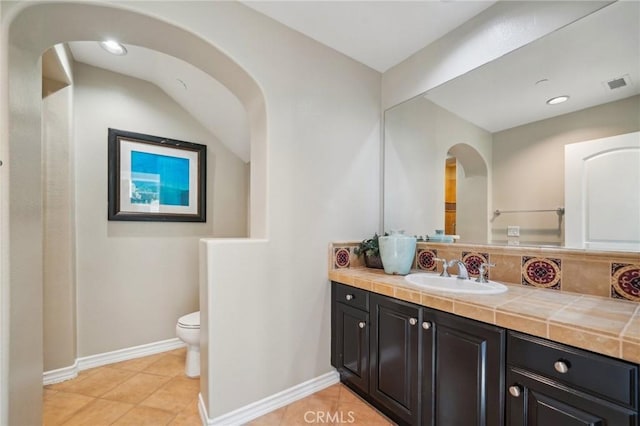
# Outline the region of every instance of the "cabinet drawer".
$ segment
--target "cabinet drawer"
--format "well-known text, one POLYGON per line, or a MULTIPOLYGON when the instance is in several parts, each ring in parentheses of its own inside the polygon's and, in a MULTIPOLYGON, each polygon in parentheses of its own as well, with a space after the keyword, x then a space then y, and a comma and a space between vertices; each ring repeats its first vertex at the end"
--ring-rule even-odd
POLYGON ((633 408, 638 407, 638 366, 599 355, 547 340, 510 331, 507 344, 507 363, 545 376, 613 402, 633 408))
POLYGON ((587 393, 578 391, 557 382, 542 377, 534 373, 509 366, 507 373, 507 381, 510 389, 507 395, 507 420, 506 425, 511 426, 533 425, 546 426, 637 426, 638 415, 637 410, 616 405, 593 396, 587 393), (519 388, 519 393, 511 393, 514 387, 519 388))
POLYGON ((368 312, 369 310, 369 293, 368 291, 336 283, 334 296, 336 301, 368 312))

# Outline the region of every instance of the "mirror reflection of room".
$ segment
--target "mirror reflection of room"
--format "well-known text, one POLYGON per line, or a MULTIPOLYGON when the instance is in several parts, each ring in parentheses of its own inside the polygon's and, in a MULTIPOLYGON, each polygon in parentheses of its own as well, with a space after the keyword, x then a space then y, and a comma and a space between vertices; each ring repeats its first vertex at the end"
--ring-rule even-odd
POLYGON ((446 234, 459 236, 459 242, 568 247, 607 250, 640 250, 640 197, 640 179, 637 175, 640 167, 640 62, 639 5, 635 2, 624 2, 611 5, 502 57, 386 111, 385 124, 384 229, 402 227, 412 235, 433 235, 436 229, 444 229, 446 234), (626 141, 615 148, 602 148, 578 160, 572 159, 572 145, 591 142, 595 146, 605 139, 619 136, 626 141), (458 164, 455 202, 451 196, 450 157, 456 157, 458 164), (479 170, 472 171, 455 150, 461 150, 478 158, 479 170), (480 179, 472 188, 465 186, 465 181, 475 176, 480 179), (568 176, 572 169, 587 170, 576 177, 568 176), (565 164, 581 160, 581 165, 572 168, 565 164))

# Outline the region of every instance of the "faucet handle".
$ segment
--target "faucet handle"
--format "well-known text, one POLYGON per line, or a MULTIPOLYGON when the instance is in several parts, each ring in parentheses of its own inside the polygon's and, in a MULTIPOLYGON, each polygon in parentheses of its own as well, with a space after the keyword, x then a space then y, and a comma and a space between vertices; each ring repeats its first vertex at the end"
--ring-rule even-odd
POLYGON ((484 262, 480 265, 479 269, 479 273, 478 278, 474 281, 482 283, 487 283, 488 281, 486 277, 487 268, 494 267, 497 265, 494 263, 488 263, 484 262))
POLYGON ((443 269, 440 275, 440 276, 445 277, 450 277, 450 275, 448 271, 448 263, 446 259, 442 258, 434 258, 432 259, 436 262, 442 262, 443 269))

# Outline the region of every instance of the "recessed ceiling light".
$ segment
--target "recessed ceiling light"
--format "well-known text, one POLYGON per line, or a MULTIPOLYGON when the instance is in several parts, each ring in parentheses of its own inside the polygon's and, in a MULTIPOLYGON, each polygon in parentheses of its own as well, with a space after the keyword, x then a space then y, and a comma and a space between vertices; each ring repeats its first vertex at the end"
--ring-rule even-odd
POLYGON ((125 47, 121 44, 116 41, 112 40, 106 40, 108 41, 103 41, 99 43, 102 48, 108 52, 115 55, 121 56, 126 55, 127 51, 125 47))
POLYGON ((547 104, 552 105, 559 104, 567 101, 570 97, 567 95, 561 95, 563 96, 558 96, 550 99, 546 101, 547 104))

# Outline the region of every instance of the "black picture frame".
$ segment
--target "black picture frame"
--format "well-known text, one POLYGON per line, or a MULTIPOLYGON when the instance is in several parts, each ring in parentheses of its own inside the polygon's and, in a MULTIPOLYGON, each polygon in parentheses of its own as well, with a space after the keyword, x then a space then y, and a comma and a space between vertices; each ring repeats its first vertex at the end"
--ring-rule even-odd
POLYGON ((115 221, 202 222, 206 222, 206 155, 207 149, 205 145, 127 131, 108 128, 108 220, 115 221))

